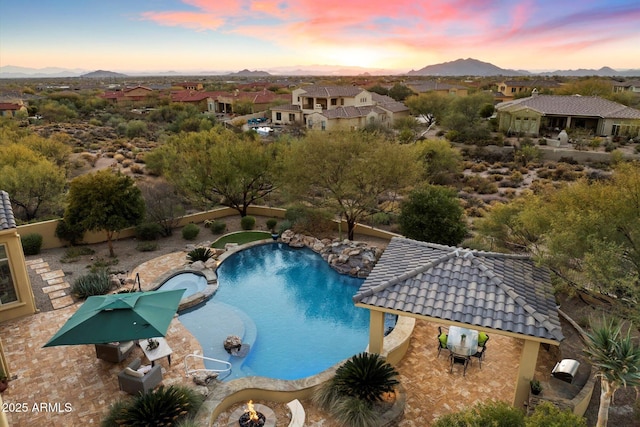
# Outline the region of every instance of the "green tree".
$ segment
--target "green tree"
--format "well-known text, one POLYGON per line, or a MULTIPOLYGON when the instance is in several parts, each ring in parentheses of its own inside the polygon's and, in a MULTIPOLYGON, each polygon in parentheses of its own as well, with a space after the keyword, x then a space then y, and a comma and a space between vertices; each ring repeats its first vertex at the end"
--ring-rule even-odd
POLYGON ((6 145, 0 144, 0 188, 8 192, 12 204, 17 207, 16 214, 28 221, 36 218, 43 209, 50 214, 56 212, 59 207, 59 202, 66 183, 65 170, 57 166, 40 154, 23 145, 10 143, 6 145))
POLYGON ((389 89, 388 94, 390 97, 397 101, 404 101, 408 97, 414 94, 414 92, 406 86, 397 82, 393 87, 389 89))
POLYGON ((462 164, 462 156, 459 150, 451 146, 450 142, 439 140, 426 140, 417 144, 417 148, 424 166, 424 175, 427 181, 432 184, 443 185, 448 185, 453 183, 457 174, 461 173, 463 169, 462 164))
POLYGON ((601 380, 600 402, 596 427, 606 427, 608 420, 608 414, 611 401, 616 390, 620 388, 640 386, 640 347, 633 344, 629 328, 624 336, 620 322, 613 318, 608 319, 603 318, 602 322, 591 324, 591 331, 587 333, 587 340, 585 352, 589 357, 601 380))
POLYGON ((423 241, 448 245, 457 245, 463 240, 467 233, 467 228, 462 207, 455 191, 446 187, 429 185, 412 191, 409 195, 407 200, 402 203, 400 215, 398 219, 401 231, 404 235, 410 238, 423 241))
POLYGON ((453 98, 434 92, 429 92, 425 94, 414 95, 407 98, 405 103, 413 115, 418 116, 426 116, 430 114, 435 117, 436 122, 440 123, 446 115, 450 105, 453 101, 453 98))
POLYGON ((177 135, 171 138, 161 147, 148 155, 145 159, 149 168, 156 173, 162 174, 179 189, 185 192, 201 203, 215 204, 219 203, 237 210, 242 217, 246 216, 248 207, 258 201, 263 199, 275 189, 274 178, 277 165, 276 157, 277 153, 275 145, 265 145, 245 134, 238 134, 218 126, 209 131, 177 135))
POLYGON ((107 241, 111 258, 115 256, 113 245, 113 237, 115 233, 125 228, 137 225, 144 219, 145 213, 144 201, 133 179, 120 173, 114 173, 109 170, 103 170, 93 174, 89 174, 78 177, 71 181, 67 201, 67 206, 64 216, 64 221, 71 226, 79 225, 86 231, 106 231, 107 241))
POLYGON ((379 201, 394 197, 414 181, 419 171, 412 146, 400 145, 388 141, 380 134, 361 132, 311 132, 305 139, 291 144, 290 149, 284 157, 282 170, 283 184, 292 199, 305 201, 314 206, 326 208, 337 213, 346 220, 348 228, 348 238, 353 240, 355 226, 357 222, 380 210, 379 201))

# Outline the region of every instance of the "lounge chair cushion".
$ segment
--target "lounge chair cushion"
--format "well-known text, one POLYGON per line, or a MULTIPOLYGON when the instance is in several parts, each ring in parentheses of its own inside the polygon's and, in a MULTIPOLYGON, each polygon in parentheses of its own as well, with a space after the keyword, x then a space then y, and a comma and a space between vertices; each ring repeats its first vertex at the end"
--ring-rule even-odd
POLYGON ((144 373, 131 369, 133 368, 127 367, 124 370, 125 373, 130 376, 140 378, 144 377, 144 373))
POLYGON ((150 365, 141 365, 136 371, 140 373, 145 374, 149 372, 151 370, 152 366, 150 365))

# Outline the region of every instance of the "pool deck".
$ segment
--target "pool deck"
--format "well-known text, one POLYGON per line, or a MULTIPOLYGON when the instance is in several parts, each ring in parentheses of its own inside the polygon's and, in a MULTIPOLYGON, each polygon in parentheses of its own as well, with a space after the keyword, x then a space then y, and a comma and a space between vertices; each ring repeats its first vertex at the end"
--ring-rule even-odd
MULTIPOLYGON (((37 314, 1 324, 0 329, 6 355, 16 376, 2 396, 4 402, 27 410, 23 412, 10 412, 6 414, 10 425, 22 426, 39 425, 56 425, 75 426, 98 425, 112 403, 127 395, 118 389, 117 374, 135 357, 144 357, 141 348, 136 348, 126 361, 116 364, 97 359, 93 345, 87 345, 41 348, 77 309, 79 303, 61 309, 37 314), (69 404, 71 411, 65 411, 65 404, 69 404), (39 410, 41 404, 46 404, 46 408, 39 410)), ((421 427, 429 424, 440 415, 459 410, 489 399, 511 402, 523 341, 493 334, 481 370, 476 359, 463 378, 460 365, 455 365, 453 373, 449 373, 449 362, 444 352, 437 358, 437 325, 418 320, 416 324, 407 354, 397 367, 407 398, 404 419, 400 422, 399 427, 421 427)), ((196 339, 174 318, 165 337, 173 350, 171 367, 165 359, 159 362, 162 367, 164 385, 182 384, 193 385, 191 379, 185 376, 183 361, 187 354, 203 351, 196 339)), ((132 276, 139 272, 143 289, 153 285, 155 278, 169 270, 181 268, 185 263, 185 252, 166 255, 143 264, 132 272, 132 276)), ((307 426, 339 427, 306 402, 307 426)), ((538 360, 538 369, 542 372, 549 372, 552 356, 541 348, 538 360)), ((215 424, 226 422, 224 412, 215 424)))

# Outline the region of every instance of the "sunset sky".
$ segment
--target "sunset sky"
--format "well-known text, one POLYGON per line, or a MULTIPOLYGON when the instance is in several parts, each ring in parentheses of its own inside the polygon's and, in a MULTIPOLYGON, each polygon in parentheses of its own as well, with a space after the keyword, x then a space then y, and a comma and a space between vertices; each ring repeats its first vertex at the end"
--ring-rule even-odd
POLYGON ((611 67, 618 70, 640 67, 640 0, 429 0, 256 0, 40 0, 22 1, 0 0, 0 66, 10 65, 34 68, 55 67, 126 72, 145 71, 213 71, 266 70, 284 67, 321 65, 358 66, 404 72, 460 58, 473 58, 508 69, 545 70, 611 67))

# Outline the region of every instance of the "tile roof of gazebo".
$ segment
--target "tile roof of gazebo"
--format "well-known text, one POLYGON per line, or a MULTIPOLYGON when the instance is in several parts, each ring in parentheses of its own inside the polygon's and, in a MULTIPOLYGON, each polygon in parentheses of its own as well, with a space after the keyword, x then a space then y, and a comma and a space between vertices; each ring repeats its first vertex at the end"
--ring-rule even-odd
POLYGON ((539 266, 526 256, 477 251, 417 241, 405 238, 394 237, 353 299, 355 303, 426 317, 534 337, 540 341, 558 344, 563 338, 558 312, 550 281, 549 270, 539 266))

